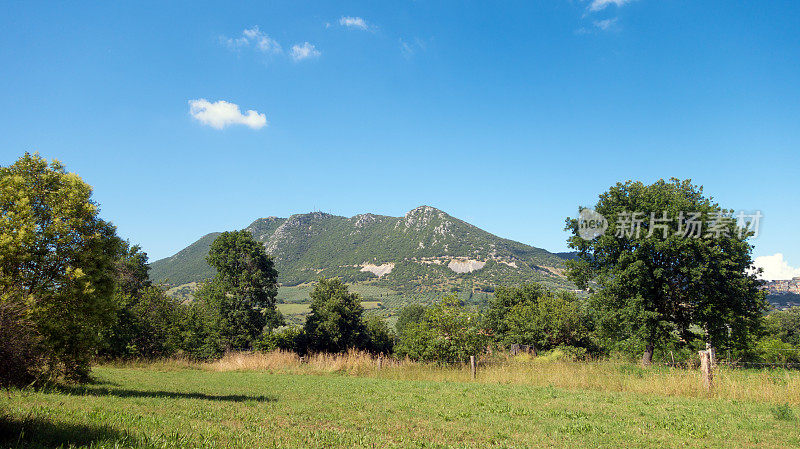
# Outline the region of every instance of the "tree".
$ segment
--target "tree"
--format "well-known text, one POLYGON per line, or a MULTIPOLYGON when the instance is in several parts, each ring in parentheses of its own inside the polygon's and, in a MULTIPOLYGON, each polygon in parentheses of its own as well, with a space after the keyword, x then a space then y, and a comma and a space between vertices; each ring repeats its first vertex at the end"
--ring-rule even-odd
POLYGON ((402 336, 406 329, 411 325, 423 321, 425 317, 425 307, 419 304, 409 304, 400 309, 395 326, 398 336, 402 336))
POLYGON ((67 173, 59 161, 48 162, 36 154, 27 153, 12 165, 0 168, 0 301, 17 303, 23 307, 25 318, 33 323, 41 339, 40 348, 53 375, 62 374, 71 379, 87 379, 90 359, 98 345, 100 331, 108 323, 112 309, 110 300, 114 285, 114 263, 121 249, 121 241, 116 236, 114 226, 98 218, 98 207, 91 198, 92 190, 77 174, 67 173))
POLYGON ((351 348, 366 348, 369 340, 366 325, 362 319, 363 309, 360 296, 356 293, 349 292, 347 286, 338 278, 332 279, 320 279, 311 293, 310 313, 306 320, 304 328, 308 341, 310 350, 335 353, 345 351, 351 348))
POLYGON ((12 386, 23 387, 35 381, 43 372, 43 362, 41 352, 37 350, 41 342, 41 339, 35 328, 35 324, 28 320, 25 309, 22 305, 6 301, 0 301, 0 388, 8 388, 12 386))
POLYGON ((394 341, 394 336, 385 320, 373 315, 365 318, 364 321, 366 333, 366 339, 367 343, 365 349, 370 352, 377 354, 388 354, 392 352, 394 341))
POLYGON ((113 308, 112 321, 102 334, 103 344, 99 354, 106 357, 126 357, 147 355, 142 354, 134 341, 142 331, 139 324, 145 320, 145 317, 136 316, 135 311, 144 291, 152 288, 148 274, 148 258, 138 245, 131 246, 128 242, 125 242, 118 258, 115 262, 115 285, 112 303, 113 308))
POLYGON ((595 350, 590 333, 591 327, 590 319, 584 311, 581 300, 569 292, 560 291, 555 293, 537 284, 527 284, 517 287, 508 287, 498 288, 497 297, 491 302, 487 317, 492 317, 491 326, 487 319, 487 325, 492 331, 497 341, 506 345, 514 343, 531 345, 540 350, 548 350, 560 346, 582 347, 591 350, 595 350))
POLYGON ((784 342, 800 347, 800 305, 783 310, 770 312, 765 318, 765 328, 766 334, 779 339, 784 342))
POLYGON ((504 345, 515 344, 525 344, 523 341, 517 341, 519 336, 510 334, 509 323, 507 318, 513 308, 522 304, 530 303, 535 304, 539 297, 547 293, 546 288, 539 284, 535 283, 527 283, 517 287, 498 286, 496 289, 494 298, 490 300, 489 307, 486 313, 486 327, 492 331, 496 342, 504 345))
POLYGON ((116 290, 123 295, 136 295, 143 289, 151 286, 149 275, 148 255, 143 251, 139 245, 132 245, 128 242, 125 242, 120 255, 115 264, 116 276, 116 290))
POLYGON ((399 356, 407 356, 415 360, 430 361, 445 363, 454 363, 467 361, 470 356, 482 353, 489 340, 477 313, 471 312, 463 307, 456 296, 452 295, 443 298, 437 303, 426 310, 424 320, 406 326, 398 344, 395 349, 399 356))
POLYGON ((217 270, 215 279, 227 293, 239 304, 232 309, 238 310, 248 308, 259 310, 264 315, 264 324, 271 329, 283 325, 283 319, 275 306, 275 300, 278 289, 277 278, 278 274, 274 267, 273 259, 267 254, 263 245, 255 240, 250 232, 243 230, 231 232, 224 232, 217 237, 212 244, 207 259, 208 263, 217 270))
POLYGON ((266 331, 282 325, 283 320, 274 303, 277 292, 277 274, 271 257, 267 255, 264 246, 256 241, 247 230, 221 233, 213 242, 206 260, 216 271, 215 277, 201 286, 196 293, 196 306, 186 317, 185 330, 193 340, 200 339, 203 343, 191 351, 196 355, 204 358, 217 355, 226 350, 252 349, 266 331))
POLYGON ((648 185, 638 182, 618 183, 600 196, 594 210, 608 220, 609 228, 604 234, 588 240, 580 237, 580 220, 568 218, 566 229, 574 234, 568 239, 569 246, 578 251, 577 259, 567 261, 569 277, 581 288, 590 288, 595 281, 599 292, 594 298, 594 304, 601 313, 601 327, 626 343, 643 346, 642 364, 650 365, 656 346, 670 341, 687 342, 695 338, 693 326, 703 328, 705 339, 714 346, 743 348, 750 344, 759 327, 766 305, 763 294, 758 290, 759 282, 752 271, 751 246, 746 242, 751 232, 739 229, 726 210, 703 195, 703 190, 688 180, 671 179, 648 185))

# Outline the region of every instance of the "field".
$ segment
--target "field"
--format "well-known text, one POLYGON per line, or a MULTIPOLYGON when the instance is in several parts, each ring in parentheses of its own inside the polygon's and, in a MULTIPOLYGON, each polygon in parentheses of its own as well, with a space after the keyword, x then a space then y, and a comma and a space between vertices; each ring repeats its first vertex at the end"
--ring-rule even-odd
POLYGON ((504 364, 481 367, 477 381, 471 381, 468 369, 388 362, 378 371, 372 358, 356 355, 340 358, 320 356, 301 364, 297 357, 286 353, 269 355, 234 355, 212 364, 195 365, 183 362, 98 367, 94 369, 95 383, 83 387, 65 386, 37 392, 12 390, 0 398, 0 407, 5 419, 0 422, 0 445, 11 447, 56 447, 62 444, 98 447, 279 447, 283 448, 416 447, 756 447, 777 448, 800 446, 797 415, 800 402, 800 375, 795 372, 735 371, 719 373, 717 390, 709 395, 701 389, 695 371, 660 368, 645 370, 622 364, 513 359, 504 364))
MULTIPOLYGON (((277 305, 278 310, 285 315, 304 315, 310 312, 310 303, 284 303, 277 305)), ((380 307, 381 303, 377 301, 362 301, 361 304, 364 309, 367 310, 375 309, 380 307)))
MULTIPOLYGON (((440 292, 410 293, 398 292, 392 289, 367 283, 350 283, 347 288, 361 296, 363 305, 368 314, 379 316, 387 321, 390 325, 394 325, 399 309, 408 304, 432 304, 444 295, 440 292)), ((303 284, 295 286, 279 286, 277 298, 278 303, 277 307, 291 325, 302 325, 309 311, 310 295, 314 284, 303 284)), ((184 301, 190 301, 194 299, 194 293, 200 284, 192 283, 175 286, 167 290, 167 294, 172 297, 184 301)), ((463 302, 486 304, 493 295, 483 292, 477 293, 471 293, 467 291, 454 292, 463 302)))

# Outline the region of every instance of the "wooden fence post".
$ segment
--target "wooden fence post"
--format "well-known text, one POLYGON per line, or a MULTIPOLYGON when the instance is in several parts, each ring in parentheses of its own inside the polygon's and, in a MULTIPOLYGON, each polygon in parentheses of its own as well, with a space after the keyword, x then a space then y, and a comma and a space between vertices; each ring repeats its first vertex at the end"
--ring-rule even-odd
POLYGON ((715 349, 711 344, 712 343, 706 343, 706 349, 709 354, 711 366, 712 368, 716 368, 717 364, 715 349))
POLYGON ((699 351, 700 361, 700 367, 702 380, 703 384, 707 391, 711 391, 713 388, 713 375, 711 359, 711 353, 710 349, 705 351, 699 351))
POLYGON ((476 377, 476 359, 474 355, 470 357, 470 364, 471 378, 474 380, 476 377))
POLYGON ((381 371, 382 365, 383 358, 382 355, 379 355, 377 359, 377 369, 381 371))

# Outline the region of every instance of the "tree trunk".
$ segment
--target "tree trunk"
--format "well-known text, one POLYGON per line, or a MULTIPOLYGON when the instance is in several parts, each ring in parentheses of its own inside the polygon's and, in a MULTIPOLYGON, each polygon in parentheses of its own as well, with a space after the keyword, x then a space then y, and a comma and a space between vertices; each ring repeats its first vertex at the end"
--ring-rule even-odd
POLYGON ((641 362, 642 366, 647 367, 651 365, 652 363, 652 359, 654 350, 654 346, 651 344, 647 344, 646 347, 645 351, 642 357, 641 362))

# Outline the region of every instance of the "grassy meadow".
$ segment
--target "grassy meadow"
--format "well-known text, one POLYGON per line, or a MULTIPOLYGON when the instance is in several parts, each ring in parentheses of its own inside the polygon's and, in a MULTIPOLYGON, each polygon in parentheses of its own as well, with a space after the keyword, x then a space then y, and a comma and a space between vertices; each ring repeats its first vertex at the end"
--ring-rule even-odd
POLYGON ((95 382, 86 386, 61 386, 35 391, 12 390, 0 397, 0 446, 5 447, 238 447, 320 448, 337 447, 570 447, 800 447, 800 373, 787 371, 718 370, 714 392, 703 391, 696 371, 658 367, 646 370, 619 362, 584 363, 521 357, 481 366, 474 382, 467 367, 442 367, 385 359, 379 371, 374 358, 354 353, 343 356, 317 355, 302 363, 294 354, 278 352, 267 354, 231 354, 214 363, 200 364, 177 360, 102 366, 94 368, 95 382))

